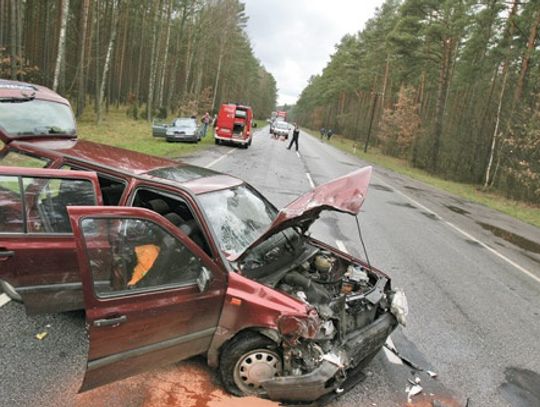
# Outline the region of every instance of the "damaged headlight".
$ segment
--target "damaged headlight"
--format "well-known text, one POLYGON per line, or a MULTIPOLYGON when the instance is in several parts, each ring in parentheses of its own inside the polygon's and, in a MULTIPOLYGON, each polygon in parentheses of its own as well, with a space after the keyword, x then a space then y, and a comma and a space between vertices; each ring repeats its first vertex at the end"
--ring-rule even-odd
POLYGON ((278 328, 282 335, 290 337, 295 341, 300 337, 308 339, 312 339, 316 337, 321 326, 321 322, 317 312, 313 309, 306 315, 284 315, 280 316, 277 322, 278 328))
POLYGON ((408 314, 408 306, 407 299, 404 292, 400 289, 396 289, 393 294, 391 302, 390 309, 391 313, 395 316, 397 320, 401 325, 406 326, 406 317, 408 314))

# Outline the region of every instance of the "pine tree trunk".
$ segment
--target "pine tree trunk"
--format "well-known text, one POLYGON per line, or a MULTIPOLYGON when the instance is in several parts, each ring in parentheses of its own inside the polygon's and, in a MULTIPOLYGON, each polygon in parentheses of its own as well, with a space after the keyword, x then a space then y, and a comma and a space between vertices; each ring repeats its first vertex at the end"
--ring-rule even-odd
POLYGON ((89 0, 83 0, 81 7, 81 21, 80 30, 79 53, 78 70, 79 76, 78 81, 77 100, 76 117, 79 118, 83 115, 84 107, 86 86, 85 75, 85 63, 87 28, 89 4, 89 0))
POLYGON ((529 67, 530 59, 534 52, 537 39, 538 35, 538 29, 540 25, 540 11, 536 10, 536 17, 531 27, 530 33, 528 39, 527 48, 523 55, 520 73, 514 96, 514 104, 522 98, 524 86, 525 81, 529 67))
POLYGON ((449 71, 453 45, 453 40, 449 38, 445 38, 443 41, 443 57, 440 68, 439 73, 435 118, 434 133, 434 138, 431 151, 431 159, 430 166, 431 170, 436 171, 438 170, 439 153, 443 130, 445 106, 447 95, 449 80, 449 71))
POLYGON ((185 72, 183 92, 182 93, 182 98, 187 97, 190 76, 191 72, 192 61, 194 56, 193 33, 193 27, 191 27, 189 32, 188 45, 186 56, 185 72))
POLYGON ((95 86, 94 95, 94 110, 97 115, 98 112, 99 96, 100 72, 100 21, 101 17, 100 12, 100 0, 96 0, 95 5, 95 53, 95 79, 94 88, 95 86))
POLYGON ((140 103, 140 97, 139 92, 140 94, 141 77, 142 73, 143 49, 144 37, 146 17, 146 10, 147 9, 143 8, 142 14, 141 33, 139 45, 139 58, 138 62, 137 75, 135 87, 135 94, 137 103, 140 103))
POLYGON ((11 79, 16 81, 17 77, 17 45, 16 36, 17 32, 15 23, 13 22, 16 21, 16 0, 11 0, 11 23, 10 21, 11 29, 11 45, 10 49, 11 69, 11 79))
MULTIPOLYGON (((175 60, 173 70, 170 76, 170 80, 168 90, 167 108, 169 111, 172 110, 172 99, 174 94, 175 96, 176 79, 178 75, 178 71, 180 58, 176 56, 175 60)), ((183 11, 182 18, 177 39, 176 46, 176 52, 179 56, 183 37, 184 28, 187 15, 187 2, 184 6, 183 11)))
POLYGON ((507 78, 509 69, 508 68, 508 62, 507 60, 503 68, 503 79, 499 96, 496 118, 494 131, 492 136, 492 140, 490 150, 490 154, 485 174, 484 181, 484 188, 486 189, 489 185, 491 178, 491 169, 493 162, 497 141, 499 137, 499 131, 501 115, 503 101, 506 88, 507 78))
MULTIPOLYGON (((157 31, 157 27, 159 24, 159 19, 158 17, 160 13, 156 10, 156 11, 153 17, 152 32, 152 40, 150 62, 150 70, 148 87, 147 104, 147 120, 151 122, 153 115, 153 100, 154 96, 155 74, 155 66, 156 52, 158 32, 157 31)), ((161 0, 159 6, 161 8, 161 0)))
POLYGON ((125 17, 125 21, 123 29, 124 29, 122 39, 122 46, 120 52, 120 62, 118 72, 118 82, 116 100, 116 104, 118 108, 120 101, 122 93, 122 86, 124 75, 124 62, 126 50, 127 35, 129 28, 129 9, 126 9, 125 17))
POLYGON ((23 11, 24 9, 23 4, 21 0, 17 0, 17 24, 16 22, 17 28, 17 53, 22 69, 23 59, 23 49, 22 42, 23 26, 23 11))
POLYGON ((112 57, 112 52, 114 45, 116 35, 117 27, 118 5, 118 0, 112 0, 112 4, 111 31, 104 65, 103 70, 100 87, 99 89, 98 102, 96 121, 99 125, 102 119, 102 108, 106 82, 107 84, 107 75, 109 70, 110 64, 112 57))
POLYGON ((215 107, 220 76, 221 74, 222 63, 224 50, 224 41, 222 41, 222 44, 220 48, 220 51, 218 59, 218 63, 215 77, 211 110, 215 112, 215 107))
POLYGON ((57 56, 53 81, 53 90, 57 92, 59 83, 61 71, 64 70, 65 58, 65 51, 66 35, 67 21, 69 6, 69 0, 62 0, 61 17, 61 24, 59 37, 58 44, 57 56))
POLYGON ((165 79, 167 71, 167 67, 169 50, 170 35, 172 22, 172 0, 169 0, 167 15, 167 29, 166 36, 164 53, 162 65, 162 70, 159 84, 158 101, 158 105, 160 108, 163 107, 163 97, 164 93, 165 79))

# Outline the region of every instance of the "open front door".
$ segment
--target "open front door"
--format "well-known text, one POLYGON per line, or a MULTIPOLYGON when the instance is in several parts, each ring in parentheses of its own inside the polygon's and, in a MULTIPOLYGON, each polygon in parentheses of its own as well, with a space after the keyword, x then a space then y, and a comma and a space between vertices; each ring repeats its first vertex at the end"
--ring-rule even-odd
POLYGON ((142 208, 111 207, 69 207, 69 213, 77 244, 90 344, 87 369, 81 392, 163 365, 206 352, 209 347, 218 322, 224 298, 226 281, 222 269, 181 231, 159 214, 142 208))
POLYGON ((72 233, 67 210, 67 205, 102 205, 102 199, 97 176, 94 172, 9 167, 0 167, 0 281, 5 291, 12 297, 23 301, 28 313, 68 311, 83 308, 82 293, 74 238, 72 233))

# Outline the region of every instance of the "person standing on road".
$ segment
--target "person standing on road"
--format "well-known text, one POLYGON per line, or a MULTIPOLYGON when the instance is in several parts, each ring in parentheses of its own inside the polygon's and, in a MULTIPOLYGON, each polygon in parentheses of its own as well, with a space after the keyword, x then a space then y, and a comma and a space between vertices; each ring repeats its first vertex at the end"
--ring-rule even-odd
POLYGON ((202 136, 203 138, 206 134, 211 120, 210 116, 208 112, 206 112, 202 119, 203 128, 202 132, 202 136))
POLYGON ((294 142, 296 149, 297 152, 298 150, 298 146, 299 132, 299 128, 297 124, 298 123, 294 123, 294 129, 292 134, 292 138, 289 145, 287 149, 289 149, 290 150, 294 142))
POLYGON ((331 138, 333 134, 333 130, 332 129, 328 129, 326 134, 328 142, 329 141, 330 141, 331 138))

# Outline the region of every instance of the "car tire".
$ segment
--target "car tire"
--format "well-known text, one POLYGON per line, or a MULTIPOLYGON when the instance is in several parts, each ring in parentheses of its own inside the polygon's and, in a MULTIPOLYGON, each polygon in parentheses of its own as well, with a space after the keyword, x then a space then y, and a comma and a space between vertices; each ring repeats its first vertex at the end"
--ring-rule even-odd
POLYGON ((254 395, 259 396, 264 396, 266 392, 262 386, 257 384, 260 380, 277 376, 281 374, 282 370, 282 357, 277 345, 270 339, 259 334, 249 332, 239 334, 226 345, 221 353, 220 360, 220 374, 223 385, 228 392, 238 396, 254 395), (250 369, 250 367, 258 367, 255 369, 250 369))
POLYGON ((15 301, 22 302, 22 298, 21 296, 12 285, 2 280, 0 280, 0 287, 6 295, 10 298, 15 301))
POLYGON ((218 145, 220 144, 220 140, 219 139, 215 139, 215 144, 218 145))

